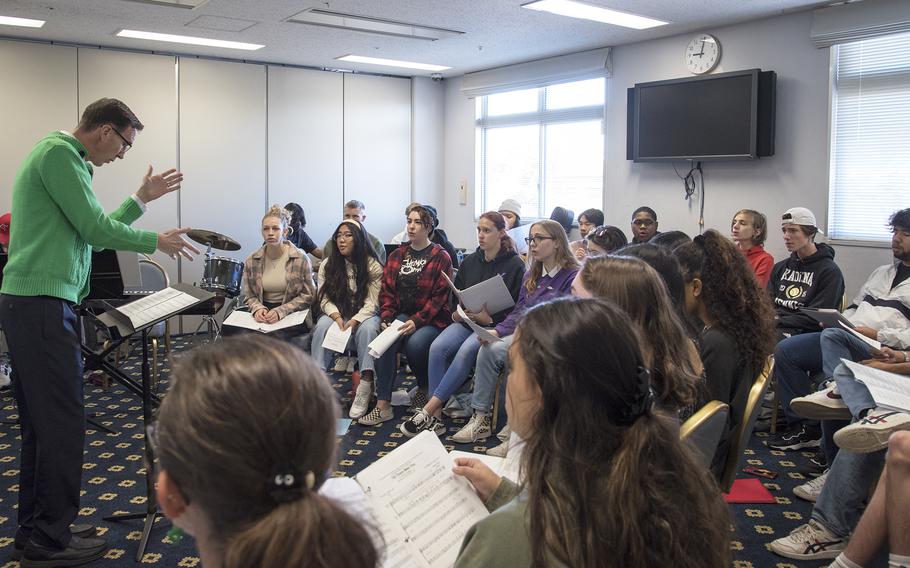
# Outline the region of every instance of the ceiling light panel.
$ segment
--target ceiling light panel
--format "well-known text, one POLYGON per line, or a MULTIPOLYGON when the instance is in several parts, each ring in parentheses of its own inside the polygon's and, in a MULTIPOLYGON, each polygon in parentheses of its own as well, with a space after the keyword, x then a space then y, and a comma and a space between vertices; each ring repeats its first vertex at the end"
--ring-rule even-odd
POLYGON ((605 8, 573 0, 537 0, 521 6, 525 8, 538 11, 543 11, 564 16, 589 20, 641 30, 665 25, 669 22, 605 8))
POLYGON ((46 22, 43 20, 39 20, 23 18, 3 16, 0 16, 0 25, 4 25, 37 28, 41 28, 46 22))
POLYGON ((254 51, 266 47, 263 45, 196 37, 134 30, 122 30, 115 35, 121 37, 184 44, 254 51))
POLYGON ((125 0, 127 1, 172 7, 187 9, 193 9, 205 4, 209 0, 125 0))
POLYGON ((317 9, 309 9, 288 18, 288 22, 351 30, 375 34, 433 41, 463 35, 464 32, 395 21, 341 13, 317 9))
POLYGON ((337 60, 350 62, 361 63, 391 67, 397 67, 420 70, 435 72, 451 69, 452 67, 437 65, 389 59, 352 55, 348 55, 337 58, 337 60))

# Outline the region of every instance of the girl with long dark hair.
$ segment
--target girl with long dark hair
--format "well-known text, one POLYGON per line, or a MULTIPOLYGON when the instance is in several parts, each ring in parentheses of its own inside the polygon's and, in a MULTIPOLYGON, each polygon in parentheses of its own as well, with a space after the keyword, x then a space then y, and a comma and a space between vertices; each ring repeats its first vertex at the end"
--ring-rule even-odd
POLYGON ((471 528, 464 540, 456 566, 612 568, 629 566, 644 567, 719 568, 729 566, 730 517, 715 482, 705 475, 691 451, 680 442, 674 421, 652 408, 648 357, 639 349, 641 335, 624 311, 606 300, 564 298, 529 309, 520 323, 509 351, 510 371, 505 404, 512 430, 526 442, 520 459, 521 485, 498 476, 478 459, 458 458, 453 472, 468 479, 493 514, 471 528))
MULTIPOLYGON (((330 327, 335 324, 341 331, 353 330, 348 345, 355 347, 362 379, 365 375, 368 381, 373 379, 375 360, 369 355, 368 344, 379 335, 378 299, 383 269, 362 225, 356 220, 345 220, 336 227, 329 255, 319 266, 319 288, 317 294, 317 303, 322 314, 314 327, 311 348, 313 358, 323 371, 327 368, 329 354, 321 347, 330 327)), ((367 411, 370 392, 360 388, 356 393, 350 412, 351 418, 359 418, 367 411)))

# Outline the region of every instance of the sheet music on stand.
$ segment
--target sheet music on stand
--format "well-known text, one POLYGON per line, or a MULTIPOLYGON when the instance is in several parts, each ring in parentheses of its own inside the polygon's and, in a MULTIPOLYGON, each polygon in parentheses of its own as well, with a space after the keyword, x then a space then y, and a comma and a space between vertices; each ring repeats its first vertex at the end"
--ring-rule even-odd
POLYGON ((97 317, 100 321, 109 327, 116 327, 122 336, 125 336, 148 327, 176 315, 190 307, 212 298, 214 294, 187 284, 179 283, 106 312, 97 317))

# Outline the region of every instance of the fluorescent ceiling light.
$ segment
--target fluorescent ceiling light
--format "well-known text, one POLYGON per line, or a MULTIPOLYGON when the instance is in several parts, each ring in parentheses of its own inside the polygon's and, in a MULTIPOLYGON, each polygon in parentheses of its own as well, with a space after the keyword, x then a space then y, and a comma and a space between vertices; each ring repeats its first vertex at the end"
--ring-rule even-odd
POLYGON ((637 29, 646 29, 668 24, 668 22, 609 9, 571 0, 539 0, 522 5, 521 7, 539 11, 544 11, 559 15, 589 20, 637 29))
POLYGON ((0 16, 0 25, 5 25, 25 27, 40 28, 46 23, 44 20, 39 20, 23 18, 3 16, 0 16))
POLYGON ((357 31, 376 34, 433 41, 450 37, 455 37, 465 34, 460 31, 418 25, 404 22, 347 14, 314 8, 302 12, 290 17, 287 21, 297 23, 357 31))
POLYGON ((185 44, 236 49, 253 51, 266 47, 262 45, 213 39, 188 36, 131 30, 122 30, 115 35, 122 37, 185 44))
POLYGON ((441 71, 451 69, 451 67, 438 65, 420 63, 397 60, 351 55, 347 55, 342 57, 337 58, 337 60, 386 66, 397 67, 430 71, 441 71))

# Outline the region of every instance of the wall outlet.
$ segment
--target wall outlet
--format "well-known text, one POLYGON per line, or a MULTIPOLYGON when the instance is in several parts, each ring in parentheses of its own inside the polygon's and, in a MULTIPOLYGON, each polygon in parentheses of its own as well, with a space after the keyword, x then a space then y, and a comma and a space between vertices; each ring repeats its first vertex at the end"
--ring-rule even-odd
POLYGON ((467 190, 467 182, 463 179, 459 184, 459 188, 458 192, 460 205, 467 205, 467 197, 468 199, 467 190))

